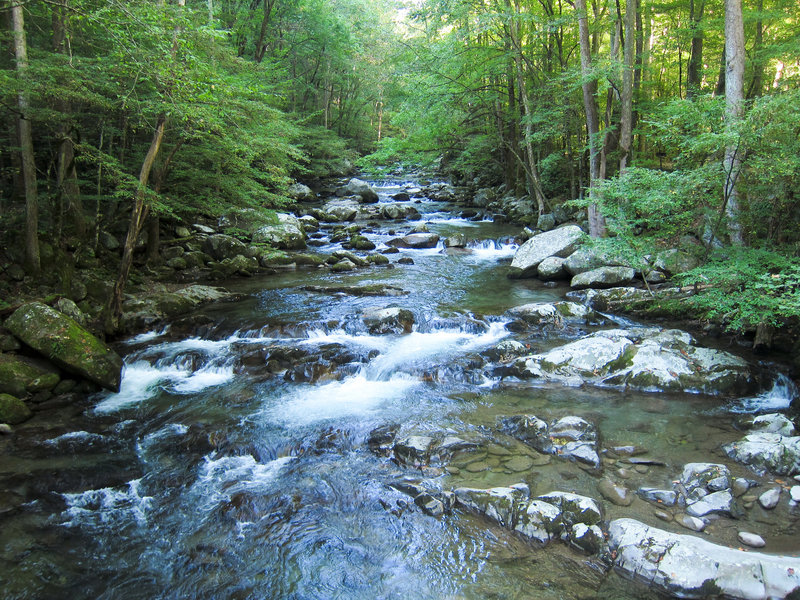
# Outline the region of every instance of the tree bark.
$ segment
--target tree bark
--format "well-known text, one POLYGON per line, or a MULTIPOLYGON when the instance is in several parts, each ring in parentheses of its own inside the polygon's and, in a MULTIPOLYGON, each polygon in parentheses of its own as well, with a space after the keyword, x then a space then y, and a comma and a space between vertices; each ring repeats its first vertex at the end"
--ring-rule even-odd
POLYGON ((29 112, 29 101, 26 88, 26 81, 28 67, 27 44, 24 23, 23 7, 19 4, 14 4, 11 9, 16 69, 20 79, 20 90, 17 96, 17 103, 19 111, 18 124, 18 132, 25 193, 26 210, 25 231, 25 267, 28 273, 36 275, 41 272, 38 232, 38 191, 36 170, 32 138, 32 129, 29 112))
POLYGON ((599 117, 595 96, 597 89, 597 82, 592 73, 592 65, 586 4, 586 0, 575 0, 575 5, 579 20, 579 30, 583 99, 586 118, 589 152, 589 192, 592 202, 588 208, 588 217, 591 236, 596 238, 605 236, 606 231, 605 222, 595 201, 595 187, 599 178, 600 168, 600 153, 597 147, 599 128, 599 117))
POLYGON ((744 246, 744 241, 740 219, 739 198, 737 182, 741 168, 743 152, 737 130, 743 114, 743 96, 745 61, 745 46, 742 9, 742 0, 725 0, 725 38, 726 72, 725 76, 726 110, 725 115, 728 144, 725 151, 724 164, 725 179, 724 188, 724 203, 728 224, 728 230, 731 243, 736 246, 744 246))
POLYGON ((752 55, 753 57, 753 78, 747 96, 749 98, 753 98, 761 96, 763 89, 763 83, 765 66, 763 57, 761 56, 763 47, 763 34, 764 30, 762 17, 763 9, 763 0, 758 0, 757 6, 758 14, 755 37, 752 55))
POLYGON ((690 56, 687 68, 687 98, 690 99, 700 90, 702 67, 703 37, 703 32, 700 26, 702 19, 704 10, 705 0, 690 0, 690 23, 692 30, 692 37, 690 51, 690 56))
POLYGON ((158 118, 153 137, 151 143, 140 170, 137 192, 135 196, 118 276, 109 303, 108 309, 109 320, 107 324, 108 333, 112 333, 118 330, 122 312, 122 299, 125 286, 127 282, 132 264, 135 245, 149 212, 149 207, 146 201, 146 189, 152 168, 161 146, 163 139, 166 121, 166 117, 162 115, 158 118))
POLYGON ((634 64, 636 52, 636 41, 635 28, 638 0, 628 0, 624 20, 624 42, 623 77, 621 101, 620 134, 620 149, 621 149, 619 170, 622 175, 627 168, 631 152, 633 121, 633 94, 634 64))

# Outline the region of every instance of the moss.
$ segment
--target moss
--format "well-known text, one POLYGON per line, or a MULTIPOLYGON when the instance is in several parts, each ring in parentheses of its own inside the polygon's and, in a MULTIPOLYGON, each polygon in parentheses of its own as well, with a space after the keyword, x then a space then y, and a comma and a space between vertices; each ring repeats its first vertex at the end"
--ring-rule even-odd
POLYGON ((7 393, 16 396, 23 396, 27 393, 35 393, 39 391, 52 389, 59 383, 60 379, 59 375, 53 371, 26 359, 13 355, 6 355, 0 354, 0 393, 7 393))
POLYGON ((24 422, 32 416, 32 412, 24 402, 13 396, 8 394, 0 394, 0 422, 13 425, 24 422))

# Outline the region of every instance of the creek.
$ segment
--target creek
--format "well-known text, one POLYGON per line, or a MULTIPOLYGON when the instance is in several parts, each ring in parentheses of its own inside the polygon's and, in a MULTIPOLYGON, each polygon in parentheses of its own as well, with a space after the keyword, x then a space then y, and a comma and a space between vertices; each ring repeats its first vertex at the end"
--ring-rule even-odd
MULTIPOLYGON (((466 249, 400 250, 391 268, 378 266, 342 274, 321 270, 300 270, 227 282, 225 287, 243 295, 241 300, 211 305, 160 330, 133 337, 120 345, 126 364, 121 392, 90 396, 84 403, 20 431, 14 451, 4 459, 3 481, 30 500, 4 523, 0 535, 0 581, 6 598, 542 598, 653 598, 653 592, 604 571, 599 564, 557 542, 540 549, 489 521, 459 510, 438 519, 419 510, 408 496, 388 486, 397 480, 419 482, 441 491, 463 486, 484 488, 525 482, 536 495, 560 489, 598 498, 597 474, 577 463, 541 454, 496 429, 498 415, 533 414, 549 419, 576 414, 596 424, 604 445, 638 445, 662 463, 635 469, 631 486, 668 487, 687 462, 722 460, 720 446, 742 436, 732 425, 735 413, 789 405, 790 387, 779 383, 761 396, 729 399, 684 393, 648 393, 492 377, 475 358, 508 338, 544 350, 600 328, 637 324, 612 316, 547 334, 515 334, 507 329, 507 310, 521 304, 562 300, 567 288, 505 277, 504 267, 514 254, 516 226, 460 218, 456 207, 424 198, 416 205, 429 229, 443 237, 462 232, 470 241, 466 249), (409 468, 369 450, 370 432, 389 424, 399 425, 399 436, 412 434, 481 440, 478 451, 455 456, 448 464, 409 468), (367 310, 396 305, 415 314, 412 332, 371 335, 361 316, 367 310), (395 296, 363 296, 307 290, 305 286, 362 286, 388 284, 409 293, 395 296), (395 264, 398 257, 411 257, 414 264, 395 264)), ((732 546, 741 527, 757 528, 774 552, 797 553, 798 542, 787 507, 781 506, 767 516, 754 510, 743 520, 717 519, 706 530, 711 541, 732 546)), ((626 508, 605 502, 606 518, 629 516, 666 529, 686 533, 679 525, 656 520, 653 506, 637 498, 626 508)), ((362 231, 380 249, 409 223, 379 222, 362 231)), ((406 186, 402 181, 376 184, 382 203, 406 186)), ((341 247, 323 237, 318 252, 329 253, 341 247)), ((735 475, 756 478, 754 474, 727 461, 735 475)))

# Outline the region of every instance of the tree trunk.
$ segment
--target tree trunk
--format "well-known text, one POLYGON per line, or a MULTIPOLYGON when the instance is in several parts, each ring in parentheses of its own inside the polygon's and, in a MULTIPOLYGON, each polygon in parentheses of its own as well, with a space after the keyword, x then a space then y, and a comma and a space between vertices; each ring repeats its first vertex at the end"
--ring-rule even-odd
POLYGON ((134 248, 149 211, 149 207, 146 202, 146 189, 152 168, 161 146, 165 129, 166 117, 162 115, 158 119, 151 143, 140 170, 137 192, 135 196, 118 276, 109 302, 108 313, 107 332, 112 333, 118 331, 122 312, 122 300, 124 289, 128 279, 133 260, 134 248))
POLYGON ((595 96, 597 89, 597 83, 592 73, 591 51, 589 38, 588 17, 586 7, 586 0, 575 0, 575 5, 579 20, 579 28, 581 67, 583 81, 582 88, 586 119, 589 150, 589 192, 592 202, 588 209, 588 217, 591 236, 596 238, 604 236, 606 232, 605 223, 597 205, 594 201, 595 187, 599 177, 600 169, 600 153, 597 148, 599 128, 599 117, 595 96))
POLYGON ((258 39, 256 43, 255 54, 255 59, 257 63, 261 63, 265 55, 266 49, 265 39, 268 26, 270 19, 271 13, 275 0, 264 0, 264 15, 262 21, 258 39))
POLYGON ((41 272, 38 232, 38 194, 37 179, 32 137, 32 130, 29 112, 29 103, 25 81, 28 67, 27 44, 24 26, 24 17, 22 4, 14 4, 11 9, 16 67, 21 86, 17 98, 19 112, 18 123, 18 132, 25 193, 26 209, 25 234, 25 267, 28 273, 36 275, 41 272))
POLYGON ((622 175, 627 167, 631 153, 633 118, 633 90, 634 66, 636 45, 635 24, 638 7, 638 0, 628 0, 624 20, 624 42, 623 79, 621 101, 620 134, 620 149, 621 149, 619 170, 622 175))
POLYGON ((763 32, 764 30, 762 18, 763 8, 763 0, 758 0, 757 6, 758 14, 758 19, 756 23, 756 29, 755 38, 752 55, 753 55, 753 78, 747 96, 753 98, 761 96, 763 88, 763 83, 765 66, 763 57, 761 56, 763 48, 763 32))
POLYGON ((724 200, 725 210, 728 221, 728 230, 731 243, 736 246, 743 246, 744 242, 741 225, 737 181, 741 169, 743 149, 741 147, 737 129, 743 114, 743 92, 745 60, 745 47, 742 8, 742 0, 725 0, 725 37, 726 71, 725 79, 726 101, 725 119, 728 136, 728 144, 725 151, 724 166, 725 177, 724 192, 724 200))
POLYGON ((702 68, 703 36, 703 32, 700 26, 704 10, 705 0, 690 0, 690 23, 692 30, 692 36, 689 61, 687 68, 687 99, 691 99, 700 89, 702 68))

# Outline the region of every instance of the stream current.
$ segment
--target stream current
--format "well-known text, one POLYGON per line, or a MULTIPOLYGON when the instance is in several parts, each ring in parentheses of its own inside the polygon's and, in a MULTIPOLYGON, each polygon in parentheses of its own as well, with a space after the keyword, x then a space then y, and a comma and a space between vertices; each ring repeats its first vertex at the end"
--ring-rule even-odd
MULTIPOLYGON (((742 436, 732 426, 734 412, 785 407, 791 399, 788 387, 779 384, 758 398, 722 399, 693 394, 646 393, 501 379, 476 368, 472 359, 506 339, 517 339, 539 351, 602 327, 637 325, 611 316, 593 324, 545 335, 515 334, 506 329, 508 308, 527 303, 562 300, 566 288, 550 288, 535 280, 507 280, 503 266, 513 256, 516 227, 459 218, 455 207, 423 198, 416 206, 429 229, 443 237, 462 232, 470 241, 466 250, 400 250, 415 262, 335 274, 322 270, 299 270, 226 283, 242 300, 212 305, 163 329, 134 337, 120 345, 126 365, 120 393, 100 394, 19 429, 15 450, 4 458, 2 488, 29 500, 14 515, 0 515, 0 581, 5 598, 315 598, 466 598, 617 599, 654 597, 651 591, 621 579, 557 542, 541 550, 496 524, 457 510, 441 518, 429 517, 389 484, 403 479, 443 490, 528 483, 534 495, 560 489, 598 498, 597 476, 574 463, 542 455, 496 430, 498 415, 534 414, 547 419, 576 414, 596 423, 604 445, 633 443, 667 465, 639 469, 631 486, 668 486, 687 462, 723 460, 718 447, 742 436), (369 432, 393 423, 402 434, 450 434, 487 441, 480 450, 447 464, 416 469, 402 466, 368 450, 369 432), (413 332, 371 336, 360 317, 366 309, 399 306, 415 313, 413 332), (358 296, 304 290, 304 286, 360 286, 385 283, 409 292, 400 296, 358 296)), ((796 537, 780 507, 764 526, 755 524, 775 552, 798 552, 796 537)), ((626 508, 605 502, 606 518, 629 516, 684 534, 679 525, 656 520, 653 506, 637 498, 626 508)), ((707 528, 710 540, 734 546, 743 522, 720 518, 707 528)), ((381 247, 410 224, 381 222, 363 233, 381 247)), ((400 182, 377 184, 382 203, 404 187, 400 182)), ((325 254, 341 247, 330 243, 318 249, 325 254)), ((734 475, 756 476, 732 464, 734 475)))

